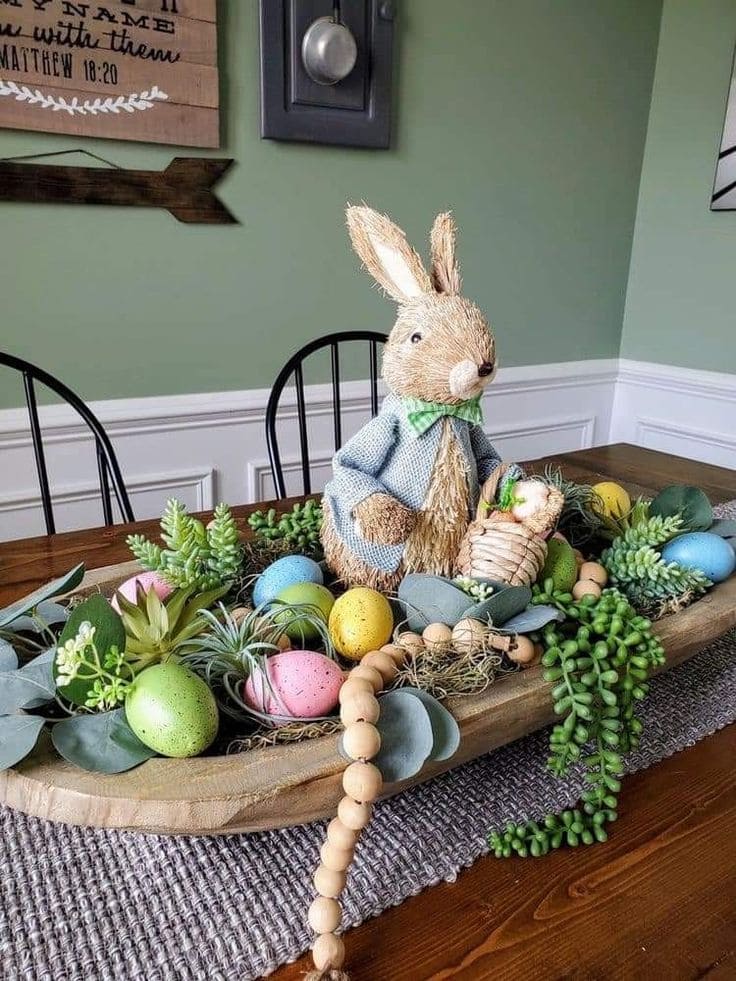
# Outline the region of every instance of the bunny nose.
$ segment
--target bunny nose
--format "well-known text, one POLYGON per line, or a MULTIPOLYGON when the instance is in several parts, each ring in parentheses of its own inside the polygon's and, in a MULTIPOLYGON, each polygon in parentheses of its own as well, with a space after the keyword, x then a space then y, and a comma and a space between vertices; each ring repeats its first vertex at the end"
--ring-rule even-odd
POLYGON ((481 377, 485 377, 491 374, 493 371, 494 366, 493 363, 487 362, 483 362, 478 368, 478 375, 481 377))

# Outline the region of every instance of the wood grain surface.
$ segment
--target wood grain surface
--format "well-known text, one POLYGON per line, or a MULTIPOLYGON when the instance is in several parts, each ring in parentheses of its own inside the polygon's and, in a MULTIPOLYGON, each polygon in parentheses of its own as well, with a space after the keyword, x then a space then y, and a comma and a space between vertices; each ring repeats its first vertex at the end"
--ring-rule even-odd
MULTIPOLYGON (((352 931, 346 940, 352 981, 413 981, 420 979, 497 979, 525 981, 569 978, 581 981, 649 978, 666 980, 736 978, 736 840, 732 831, 736 817, 736 727, 731 727, 649 770, 626 779, 621 815, 608 844, 556 853, 541 860, 480 860, 454 884, 436 887, 352 931)), ((621 444, 549 458, 574 479, 586 482, 614 476, 647 493, 673 482, 691 482, 703 487, 714 503, 736 498, 735 472, 621 444)), ((7 603, 84 558, 90 568, 123 561, 129 556, 124 541, 132 526, 118 526, 0 544, 0 603, 7 603)), ((272 975, 275 981, 297 981, 310 966, 306 957, 272 975)), ((136 524, 142 533, 155 534, 157 521, 136 524)), ((545 461, 539 461, 529 468, 540 470, 545 461)), ((236 509, 241 522, 247 509, 236 509)))

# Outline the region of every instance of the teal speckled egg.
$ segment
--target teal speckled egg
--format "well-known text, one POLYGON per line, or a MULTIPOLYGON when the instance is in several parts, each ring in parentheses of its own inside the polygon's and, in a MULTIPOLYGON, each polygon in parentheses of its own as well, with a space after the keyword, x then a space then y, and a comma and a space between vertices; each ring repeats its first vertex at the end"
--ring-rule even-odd
POLYGON ((131 729, 145 745, 164 756, 182 758, 197 756, 209 747, 217 735, 219 720, 218 708, 211 690, 203 680, 186 667, 172 661, 147 668, 135 679, 125 702, 125 713, 131 729))
POLYGON ((324 580, 322 570, 318 563, 308 557, 299 555, 288 555, 277 560, 267 567, 259 577, 255 584, 253 591, 253 601, 256 606, 271 602, 286 588, 298 583, 309 582, 322 585, 324 580))
POLYGON ((666 544, 660 553, 666 562, 675 562, 684 567, 699 570, 714 583, 722 582, 731 575, 736 567, 736 554, 728 541, 716 534, 705 532, 694 532, 681 535, 666 544))

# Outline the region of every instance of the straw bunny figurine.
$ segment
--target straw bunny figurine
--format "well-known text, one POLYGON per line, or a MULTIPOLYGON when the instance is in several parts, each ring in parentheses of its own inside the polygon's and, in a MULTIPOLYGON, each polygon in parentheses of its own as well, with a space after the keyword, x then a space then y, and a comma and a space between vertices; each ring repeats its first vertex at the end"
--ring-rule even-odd
MULTIPOLYGON (((399 304, 398 317, 384 349, 382 371, 389 393, 376 416, 337 452, 333 461, 333 477, 325 489, 322 539, 326 560, 338 577, 350 585, 362 584, 384 591, 394 591, 405 574, 412 571, 451 575, 460 543, 478 503, 481 486, 502 462, 482 429, 481 395, 496 369, 495 342, 487 320, 476 305, 460 295, 461 279, 455 255, 456 226, 449 212, 437 215, 431 233, 431 268, 429 273, 401 230, 390 219, 365 206, 347 208, 347 224, 354 249, 378 285, 399 304)), ((520 470, 510 467, 503 480, 519 477, 520 470)))

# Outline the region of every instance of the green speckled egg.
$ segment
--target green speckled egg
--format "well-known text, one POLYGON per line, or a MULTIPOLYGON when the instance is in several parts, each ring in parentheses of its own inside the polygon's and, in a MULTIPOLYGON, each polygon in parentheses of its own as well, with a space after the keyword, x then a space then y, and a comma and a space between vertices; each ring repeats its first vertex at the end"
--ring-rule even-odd
POLYGON ((152 666, 144 670, 135 680, 125 702, 126 717, 131 728, 143 743, 163 756, 182 758, 197 756, 209 747, 217 735, 219 719, 217 705, 211 690, 203 680, 186 667, 172 662, 152 666))

